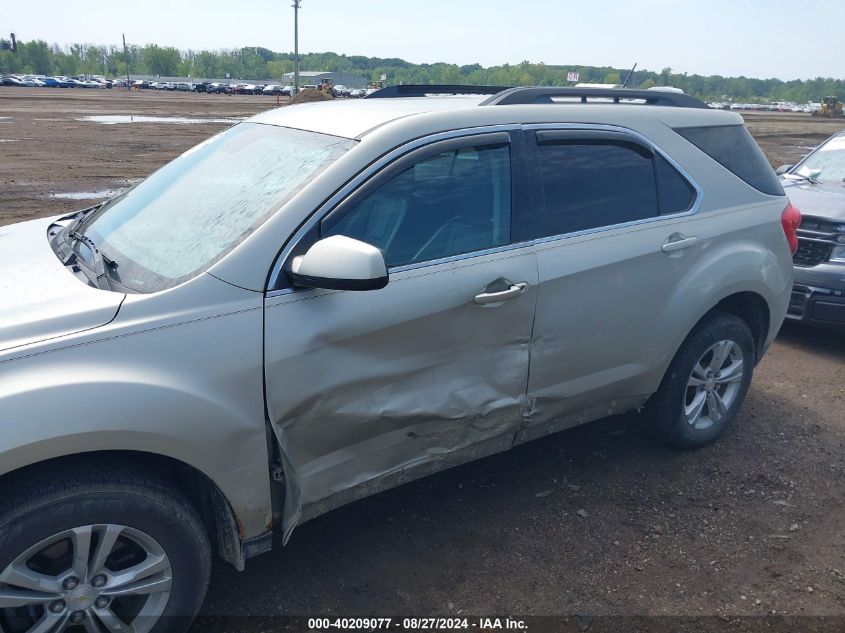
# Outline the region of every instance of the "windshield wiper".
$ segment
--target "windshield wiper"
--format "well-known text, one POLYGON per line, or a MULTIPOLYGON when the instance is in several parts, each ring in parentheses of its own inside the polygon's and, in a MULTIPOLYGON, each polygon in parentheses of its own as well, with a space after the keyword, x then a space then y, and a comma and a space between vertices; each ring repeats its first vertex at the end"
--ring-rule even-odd
POLYGON ((814 175, 801 174, 796 172, 790 172, 788 175, 810 182, 812 184, 820 184, 820 181, 816 179, 814 175))
MULTIPOLYGON (((92 280, 98 289, 107 290, 113 290, 112 281, 112 271, 116 268, 118 264, 106 256, 91 239, 74 228, 67 230, 66 237, 72 239, 77 243, 81 242, 90 250, 94 259, 93 268, 86 263, 81 266, 91 271, 94 276, 92 280)), ((75 261, 79 265, 81 258, 71 246, 71 254, 63 264, 68 265, 75 261)))

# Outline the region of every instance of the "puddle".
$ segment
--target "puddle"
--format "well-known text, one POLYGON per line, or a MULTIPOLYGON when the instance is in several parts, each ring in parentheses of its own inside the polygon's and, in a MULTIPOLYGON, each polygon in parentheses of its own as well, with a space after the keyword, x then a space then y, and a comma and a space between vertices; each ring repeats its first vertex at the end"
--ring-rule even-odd
POLYGON ((80 118, 78 120, 110 125, 125 123, 154 123, 177 124, 196 124, 219 123, 236 123, 243 119, 229 118, 199 118, 137 115, 93 115, 80 118))
POLYGON ((94 192, 70 192, 51 194, 52 198, 75 200, 89 200, 104 199, 113 197, 124 191, 124 189, 108 189, 94 192))

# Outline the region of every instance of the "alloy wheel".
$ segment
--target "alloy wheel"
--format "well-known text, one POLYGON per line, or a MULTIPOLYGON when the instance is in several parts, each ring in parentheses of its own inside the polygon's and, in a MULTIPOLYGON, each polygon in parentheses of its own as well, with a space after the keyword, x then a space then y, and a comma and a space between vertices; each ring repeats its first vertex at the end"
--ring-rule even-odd
POLYGON ((5 633, 57 633, 65 631, 84 631, 88 633, 147 633, 156 623, 166 607, 171 594, 172 572, 170 560, 160 545, 148 535, 136 529, 114 524, 98 524, 79 527, 61 532, 39 542, 20 555, 0 573, 0 629, 5 633))
POLYGON ((718 342, 709 347, 693 366, 685 391, 684 413, 687 423, 696 430, 707 429, 722 421, 734 403, 739 393, 743 375, 744 362, 742 350, 737 342, 726 339, 718 342))

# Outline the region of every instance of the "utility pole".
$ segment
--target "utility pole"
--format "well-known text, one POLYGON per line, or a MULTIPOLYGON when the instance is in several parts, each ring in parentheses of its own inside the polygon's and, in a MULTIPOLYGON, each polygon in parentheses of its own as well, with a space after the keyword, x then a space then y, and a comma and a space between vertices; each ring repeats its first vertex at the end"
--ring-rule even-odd
POLYGON ((131 87, 129 77, 129 61, 126 42, 125 33, 122 34, 123 41, 124 57, 126 69, 126 88, 128 92, 131 87))
POLYGON ((299 66, 298 43, 298 12, 300 8, 301 0, 293 0, 294 15, 295 33, 294 72, 294 94, 298 94, 299 90, 299 66))

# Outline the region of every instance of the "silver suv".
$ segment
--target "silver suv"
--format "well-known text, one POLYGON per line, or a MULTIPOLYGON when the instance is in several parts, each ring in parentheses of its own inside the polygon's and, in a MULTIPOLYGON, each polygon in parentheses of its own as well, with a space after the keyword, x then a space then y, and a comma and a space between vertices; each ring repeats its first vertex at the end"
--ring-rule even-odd
POLYGON ((213 551, 241 570, 246 558, 270 549, 274 525, 286 543, 296 526, 333 508, 425 475, 608 415, 644 408, 644 417, 665 440, 684 449, 712 442, 738 414, 756 365, 777 333, 789 304, 798 214, 737 114, 709 109, 696 99, 670 93, 594 89, 405 87, 383 89, 362 100, 308 104, 264 112, 196 146, 130 190, 101 205, 75 214, 3 227, 0 238, 0 629, 13 633, 83 626, 88 630, 174 631, 184 627, 202 605, 213 551))

